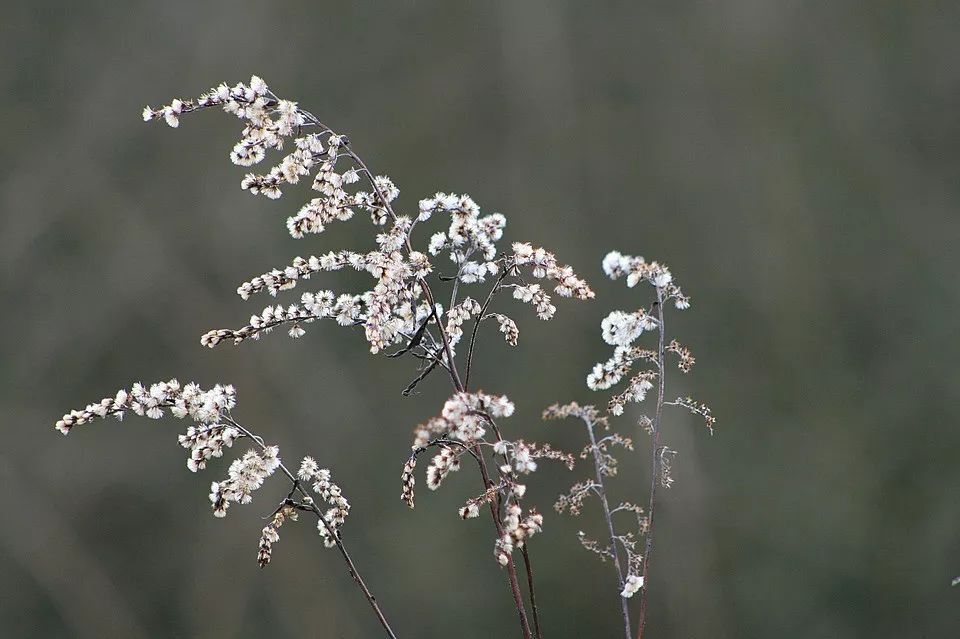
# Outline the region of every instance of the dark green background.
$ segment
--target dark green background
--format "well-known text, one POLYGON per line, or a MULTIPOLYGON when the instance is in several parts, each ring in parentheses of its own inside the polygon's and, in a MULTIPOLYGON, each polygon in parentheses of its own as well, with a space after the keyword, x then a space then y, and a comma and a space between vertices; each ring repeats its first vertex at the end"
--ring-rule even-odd
MULTIPOLYGON (((595 284, 594 303, 561 302, 556 320, 544 325, 518 307, 522 343, 510 352, 491 331, 475 377, 483 388, 518 400, 508 432, 573 448, 581 442, 575 423, 541 425, 539 411, 554 400, 591 400, 583 376, 606 353, 598 323, 609 309, 637 304, 623 285, 601 280, 600 258, 613 247, 667 262, 695 305, 671 324, 699 357, 694 373, 672 387, 711 402, 720 423, 712 439, 694 419, 676 413, 666 427, 667 442, 678 451, 675 487, 665 495, 651 591, 651 637, 952 637, 960 631, 960 592, 948 584, 960 571, 960 508, 957 241, 960 237, 960 5, 954 2, 420 2, 13 2, 0 21, 3 143, 0 147, 0 407, 0 637, 376 637, 379 631, 335 554, 322 548, 310 526, 284 528, 273 566, 261 572, 255 562, 257 534, 280 486, 221 521, 209 516, 206 490, 223 466, 192 476, 174 439, 184 423, 137 420, 93 424, 64 439, 51 429, 59 415, 138 380, 232 381, 240 391, 239 418, 258 426, 290 458, 307 451, 332 468, 354 506, 344 534, 402 638, 517 636, 510 599, 492 555, 489 523, 457 521, 455 509, 477 484, 465 471, 409 512, 398 499, 400 470, 414 424, 437 411, 448 391, 438 376, 414 400, 400 397, 411 364, 368 356, 361 334, 318 325, 297 343, 278 334, 263 342, 204 351, 197 338, 209 328, 240 325, 264 300, 244 302, 233 293, 239 282, 301 254, 368 245, 369 226, 360 219, 308 240, 292 241, 282 223, 308 194, 293 190, 277 203, 251 197, 237 188, 243 171, 226 160, 238 123, 215 113, 188 118, 177 131, 140 122, 140 109, 260 73, 280 95, 296 99, 346 133, 374 168, 396 179, 404 210, 438 189, 471 193, 485 209, 507 214, 507 239, 530 239, 552 248, 595 284)), ((619 623, 608 570, 576 545, 577 529, 597 530, 595 511, 574 522, 548 510, 556 493, 582 475, 546 465, 531 481, 530 497, 547 511, 545 532, 533 546, 547 637, 615 637, 619 623)), ((642 500, 647 454, 626 455, 620 494, 642 500)))

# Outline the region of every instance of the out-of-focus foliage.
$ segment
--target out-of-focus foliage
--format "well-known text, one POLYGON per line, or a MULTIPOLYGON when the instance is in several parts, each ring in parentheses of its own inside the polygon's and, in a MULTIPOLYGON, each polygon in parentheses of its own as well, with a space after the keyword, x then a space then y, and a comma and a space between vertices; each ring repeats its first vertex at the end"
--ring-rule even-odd
MULTIPOLYGON (((485 209, 510 213, 507 238, 542 241, 596 285, 597 301, 570 308, 542 330, 526 332, 518 351, 490 338, 474 375, 485 391, 510 393, 525 437, 575 446, 579 433, 538 420, 542 407, 559 400, 590 400, 583 376, 604 351, 598 320, 629 294, 600 276, 599 259, 612 247, 667 262, 682 278, 698 312, 679 316, 672 327, 698 355, 691 384, 720 419, 713 439, 694 418, 674 417, 664 431, 677 456, 674 486, 664 498, 651 596, 656 637, 955 636, 960 593, 948 585, 960 569, 960 507, 957 243, 960 238, 959 5, 945 2, 775 2, 619 3, 547 2, 100 2, 14 3, 0 24, 0 109, 5 135, 0 151, 0 398, 4 431, 0 457, 0 635, 7 637, 249 637, 271 627, 277 636, 302 636, 305 613, 319 626, 305 636, 370 637, 379 631, 338 560, 322 549, 311 526, 290 527, 268 570, 257 569, 256 546, 264 508, 237 507, 226 522, 209 517, 206 481, 185 470, 173 423, 136 420, 97 423, 65 441, 51 426, 60 413, 136 381, 170 378, 236 383, 248 419, 289 453, 310 453, 332 469, 354 505, 345 533, 367 578, 402 637, 511 637, 515 622, 503 577, 490 556, 489 522, 456 520, 457 491, 424 495, 413 513, 397 498, 411 425, 435 412, 448 391, 438 378, 403 399, 409 367, 366 355, 362 337, 319 325, 296 343, 283 337, 208 352, 197 340, 209 328, 237 323, 256 309, 232 292, 247 277, 325 247, 328 237, 290 240, 283 223, 301 197, 271 202, 240 192, 241 173, 225 156, 238 131, 231 118, 200 114, 173 131, 140 122, 141 107, 259 74, 349 135, 355 148, 400 185, 402 209, 439 189, 471 193, 485 209)), ((588 523, 553 515, 548 505, 580 472, 545 468, 527 493, 546 510, 545 532, 531 543, 548 637, 612 636, 619 624, 614 597, 597 592, 608 575, 579 545, 574 532, 588 523)), ((622 482, 641 484, 647 454, 623 455, 622 482)), ((359 221, 330 230, 360 248, 368 229, 359 221)))

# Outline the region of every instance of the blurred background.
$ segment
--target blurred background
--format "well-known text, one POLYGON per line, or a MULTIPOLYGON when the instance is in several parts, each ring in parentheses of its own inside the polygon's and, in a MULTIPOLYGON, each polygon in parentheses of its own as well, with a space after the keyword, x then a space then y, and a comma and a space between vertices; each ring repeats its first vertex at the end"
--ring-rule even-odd
MULTIPOLYGON (((518 402, 509 433, 577 450, 583 439, 577 423, 540 423, 541 408, 558 400, 602 401, 584 388, 584 375, 609 352, 599 335, 599 320, 611 309, 638 305, 625 286, 602 279, 600 260, 610 248, 665 261, 694 303, 671 327, 697 354, 698 366, 671 389, 710 402, 719 421, 714 438, 693 417, 674 412, 665 426, 666 443, 677 450, 674 487, 663 496, 651 587, 651 637, 949 637, 960 633, 960 591, 948 584, 960 571, 960 463, 957 252, 960 194, 960 4, 948 2, 612 2, 204 2, 7 3, 0 31, 3 143, 0 149, 0 401, 4 430, 0 456, 0 637, 376 637, 381 632, 333 551, 323 550, 311 525, 285 528, 272 565, 261 572, 254 561, 261 522, 283 490, 279 483, 220 521, 209 514, 208 484, 225 473, 223 463, 191 475, 175 438, 185 422, 137 420, 94 423, 65 439, 52 429, 61 414, 141 380, 230 381, 239 388, 238 418, 259 428, 290 460, 307 451, 331 468, 354 506, 344 531, 359 566, 403 638, 517 636, 511 598, 492 556, 488 521, 459 522, 455 510, 475 490, 476 478, 464 471, 409 510, 398 500, 400 472, 415 424, 438 411, 449 390, 437 375, 413 398, 400 397, 413 363, 369 356, 361 333, 315 324, 298 343, 278 333, 263 341, 205 351, 197 340, 209 328, 242 325, 264 300, 241 301, 233 292, 240 282, 300 255, 369 246, 369 227, 361 218, 304 241, 290 239, 283 222, 309 195, 302 187, 273 202, 240 191, 242 171, 226 158, 239 132, 238 121, 215 112, 186 118, 178 130, 140 122, 140 109, 258 75, 344 132, 375 170, 394 177, 405 209, 439 189, 470 193, 486 210, 508 215, 508 240, 532 240, 551 248, 596 286, 596 302, 563 302, 549 325, 507 302, 521 326, 520 347, 510 351, 491 328, 474 377, 487 391, 507 393, 518 402)), ((608 568, 578 546, 576 530, 599 531, 595 510, 577 520, 552 513, 554 496, 589 472, 544 465, 530 483, 530 500, 546 512, 545 532, 532 546, 547 637, 611 637, 620 629, 608 568)), ((640 443, 614 488, 622 498, 646 499, 647 439, 635 431, 636 411, 618 425, 640 443)))

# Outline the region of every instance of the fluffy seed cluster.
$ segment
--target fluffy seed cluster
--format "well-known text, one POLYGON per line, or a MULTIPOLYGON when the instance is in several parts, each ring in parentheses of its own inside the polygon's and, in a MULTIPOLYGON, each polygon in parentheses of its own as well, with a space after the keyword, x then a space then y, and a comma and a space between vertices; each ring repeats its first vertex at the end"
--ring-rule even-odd
POLYGON ((642 588, 644 583, 644 577, 632 574, 625 579, 624 587, 620 595, 625 598, 630 598, 642 588))
POLYGON ((502 238, 507 219, 499 213, 481 216, 480 208, 469 195, 438 193, 434 197, 420 200, 418 221, 426 221, 436 214, 450 215, 451 222, 448 229, 431 235, 428 250, 434 256, 446 251, 458 270, 457 277, 461 282, 468 284, 486 281, 487 276, 496 274, 500 268, 495 260, 497 253, 496 242, 502 238))
POLYGON ((459 470, 460 464, 457 452, 451 447, 442 447, 439 453, 432 458, 427 468, 426 475, 426 485, 431 490, 436 490, 440 485, 444 478, 451 472, 455 472, 459 470))
POLYGON ((646 262, 642 256, 636 257, 622 254, 616 251, 612 251, 605 256, 602 263, 603 272, 611 279, 616 280, 626 276, 627 287, 632 288, 642 281, 646 281, 656 288, 663 290, 665 300, 673 299, 676 309, 683 310, 689 307, 690 301, 673 281, 672 274, 666 266, 655 262, 646 262))
POLYGON ((481 308, 480 304, 467 296, 463 301, 449 309, 446 314, 447 319, 446 330, 448 341, 451 347, 457 346, 463 335, 463 324, 473 316, 481 314, 481 308))
POLYGON ((85 424, 97 418, 103 418, 112 415, 121 421, 127 412, 153 419, 160 419, 165 411, 177 418, 189 417, 200 424, 214 424, 219 421, 222 415, 236 405, 236 392, 232 385, 217 385, 206 392, 193 382, 181 387, 177 379, 166 382, 159 382, 147 387, 140 383, 134 383, 129 391, 121 389, 115 396, 105 398, 99 402, 87 405, 84 409, 71 411, 58 420, 54 427, 66 436, 74 426, 85 424))
POLYGON ((543 516, 534 510, 530 510, 525 516, 521 507, 517 504, 510 504, 506 510, 506 515, 503 519, 504 534, 494 544, 494 555, 500 566, 505 566, 509 563, 510 557, 514 550, 523 547, 527 540, 535 534, 542 531, 543 516))
POLYGON ((221 424, 193 426, 189 427, 186 433, 179 436, 178 440, 182 447, 190 449, 190 456, 187 461, 187 466, 193 473, 205 468, 209 459, 222 457, 225 448, 229 448, 242 434, 232 426, 221 424))
POLYGON ((558 263, 554 255, 542 248, 534 247, 530 244, 517 242, 512 245, 514 263, 518 266, 530 266, 534 278, 552 280, 555 284, 554 292, 562 297, 572 297, 583 300, 595 298, 595 294, 586 282, 575 274, 572 267, 558 263))
POLYGON ((537 470, 537 464, 535 460, 542 459, 548 459, 558 461, 562 463, 572 470, 575 463, 574 456, 563 451, 555 449, 549 444, 528 443, 522 440, 511 441, 501 440, 493 445, 494 453, 503 457, 507 463, 501 467, 501 471, 505 474, 513 473, 518 474, 529 474, 537 470))
MULTIPOLYGON (((203 470, 211 459, 218 458, 239 439, 252 438, 259 448, 249 450, 229 464, 226 478, 211 483, 209 497, 214 516, 225 517, 232 503, 246 504, 251 502, 254 494, 282 465, 277 446, 265 446, 261 439, 236 422, 229 413, 236 406, 236 391, 232 385, 217 385, 205 391, 196 383, 180 384, 176 379, 147 386, 138 383, 82 410, 70 412, 57 422, 56 428, 67 435, 73 426, 112 415, 121 420, 128 411, 155 420, 167 414, 180 418, 190 418, 196 422, 178 437, 179 444, 191 452, 186 465, 193 472, 203 470)), ((332 536, 337 534, 349 511, 349 505, 338 487, 330 481, 329 471, 319 468, 313 458, 305 457, 301 466, 298 479, 312 483, 313 487, 331 507, 323 516, 330 529, 320 524, 320 532, 327 546, 336 545, 332 536)), ((270 523, 262 529, 258 547, 258 561, 262 568, 272 558, 272 546, 279 538, 278 529, 285 520, 296 520, 297 506, 307 510, 313 499, 304 493, 302 505, 293 501, 290 495, 273 514, 270 523)))
POLYGON ((482 441, 487 429, 489 417, 494 419, 511 416, 515 409, 514 404, 506 396, 489 394, 482 392, 457 392, 445 402, 440 416, 432 418, 425 423, 417 426, 414 432, 413 449, 424 448, 431 440, 442 437, 469 444, 482 441))
MULTIPOLYGON (((502 238, 507 218, 498 213, 484 215, 471 196, 442 193, 421 200, 414 215, 398 215, 393 208, 400 191, 388 177, 371 173, 352 149, 348 137, 335 132, 295 102, 280 98, 256 75, 247 83, 218 85, 195 100, 176 99, 160 109, 145 108, 144 120, 162 119, 175 128, 183 115, 207 108, 219 107, 243 121, 240 139, 229 154, 233 163, 251 167, 265 160, 269 151, 281 153, 279 162, 264 174, 248 173, 240 186, 253 193, 279 199, 284 187, 306 181, 315 194, 286 222, 293 238, 324 232, 331 223, 350 220, 358 210, 368 212, 375 227, 376 250, 365 253, 342 251, 305 259, 299 257, 288 267, 270 270, 240 285, 237 292, 245 299, 264 289, 274 296, 316 273, 349 267, 369 273, 375 281, 369 289, 355 294, 338 294, 328 290, 304 294, 299 304, 269 305, 244 327, 213 329, 201 337, 201 343, 211 348, 227 340, 235 343, 258 338, 283 324, 292 338, 304 336, 308 324, 327 317, 345 326, 362 325, 372 354, 407 341, 418 356, 440 361, 440 339, 431 331, 447 329, 450 349, 463 337, 465 320, 495 318, 506 341, 514 346, 519 338, 515 322, 500 313, 482 314, 481 305, 472 300, 456 304, 456 287, 444 327, 439 326, 443 308, 434 303, 425 278, 435 271, 429 256, 446 252, 454 264, 456 285, 475 284, 496 276, 498 291, 507 270, 519 277, 520 267, 529 267, 535 278, 552 280, 557 295, 589 300, 594 291, 567 266, 559 264, 553 254, 525 243, 513 244, 514 254, 498 258, 497 243, 502 238), (433 234, 424 250, 413 249, 413 229, 437 215, 449 217, 449 227, 433 234), (420 331, 432 317, 434 326, 425 340, 420 331)), ((514 297, 532 305, 540 318, 549 319, 556 312, 549 295, 539 285, 520 282, 515 283, 514 297)))
MULTIPOLYGON (((597 363, 587 377, 587 386, 592 390, 606 390, 618 384, 631 373, 636 361, 656 362, 658 356, 656 352, 634 346, 638 339, 647 331, 660 330, 659 321, 648 309, 640 308, 631 312, 619 310, 612 311, 601 321, 601 334, 606 343, 615 347, 612 357, 605 362, 597 363)), ((672 275, 666 266, 655 262, 646 262, 644 258, 625 255, 615 251, 609 253, 604 259, 602 265, 605 274, 614 280, 624 277, 631 288, 642 282, 648 282, 656 291, 658 305, 672 299, 677 309, 689 308, 689 299, 674 282, 672 275)), ((623 414, 625 403, 643 401, 658 375, 656 370, 642 370, 630 378, 624 391, 611 399, 608 408, 615 415, 623 414)), ((671 342, 670 349, 679 356, 681 369, 689 370, 694 361, 692 354, 678 343, 671 342)))
POLYGON ((340 535, 339 531, 349 514, 350 504, 343 495, 340 487, 331 481, 331 474, 329 470, 320 468, 314 459, 306 456, 302 461, 297 474, 298 478, 305 482, 312 482, 312 487, 329 507, 322 515, 322 520, 318 521, 317 527, 325 546, 329 548, 335 546, 340 535))
POLYGON ((491 314, 497 320, 501 334, 503 335, 505 341, 511 346, 517 346, 519 337, 519 330, 515 322, 509 317, 500 313, 491 314))
POLYGON ((514 404, 506 396, 460 392, 453 395, 445 404, 440 414, 415 428, 413 450, 401 473, 401 499, 413 507, 414 473, 417 456, 433 447, 439 448, 427 467, 426 482, 428 488, 435 491, 449 473, 459 470, 462 459, 474 457, 479 465, 485 450, 491 450, 496 460, 497 481, 491 479, 483 493, 469 499, 457 512, 463 520, 479 517, 481 507, 489 505, 502 533, 495 541, 495 559, 502 565, 507 565, 514 549, 522 547, 526 539, 541 530, 544 518, 532 508, 525 514, 521 502, 526 492, 526 486, 518 480, 538 469, 538 460, 545 459, 560 461, 572 469, 575 457, 548 445, 502 438, 497 419, 512 416, 514 404), (493 432, 493 441, 487 441, 487 432, 493 432))
POLYGON ((240 458, 232 462, 228 470, 228 477, 223 480, 211 484, 209 499, 212 505, 213 513, 216 517, 225 517, 231 502, 246 504, 252 502, 252 494, 261 487, 266 479, 272 475, 280 467, 279 449, 275 446, 268 446, 262 451, 250 450, 240 458))

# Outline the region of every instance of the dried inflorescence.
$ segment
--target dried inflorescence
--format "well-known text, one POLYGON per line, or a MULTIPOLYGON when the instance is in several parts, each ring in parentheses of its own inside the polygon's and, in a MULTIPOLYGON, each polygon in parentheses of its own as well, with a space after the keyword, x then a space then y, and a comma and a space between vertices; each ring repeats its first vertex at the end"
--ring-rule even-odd
POLYGON ((331 472, 327 469, 320 469, 312 457, 305 457, 297 474, 298 479, 305 482, 311 482, 312 489, 326 502, 329 507, 320 517, 317 527, 326 547, 333 547, 337 544, 340 535, 339 531, 350 511, 350 504, 343 495, 340 487, 331 481, 331 472))
POLYGON ((87 406, 82 410, 74 410, 64 415, 56 424, 56 428, 66 436, 74 426, 85 424, 97 418, 104 418, 111 415, 121 421, 128 412, 154 419, 160 419, 165 411, 177 418, 189 417, 201 425, 214 424, 236 404, 236 393, 232 385, 217 385, 205 392, 197 384, 191 383, 183 387, 175 378, 167 382, 159 382, 147 387, 140 383, 134 383, 129 391, 122 389, 113 396, 87 406))
POLYGON ((294 521, 298 521, 298 511, 291 505, 284 504, 275 512, 269 524, 262 529, 261 536, 258 547, 258 564, 262 568, 269 564, 272 558, 272 550, 273 544, 279 541, 279 529, 286 520, 294 521))
POLYGON ((542 530, 543 518, 539 513, 532 509, 525 515, 520 505, 515 503, 506 507, 506 515, 503 519, 504 534, 495 542, 495 557, 500 565, 506 566, 510 560, 510 555, 517 549, 522 548, 528 539, 542 530))
POLYGON ((213 482, 211 486, 210 499, 215 517, 224 517, 231 502, 246 504, 252 502, 252 493, 260 488, 266 479, 272 475, 280 465, 279 450, 276 446, 268 446, 261 452, 251 449, 240 458, 232 462, 228 470, 228 477, 220 482, 213 482))
POLYGON ((525 512, 521 504, 527 488, 520 478, 537 470, 539 458, 557 460, 572 468, 574 457, 547 444, 504 439, 496 420, 514 414, 514 405, 508 398, 479 392, 473 393, 460 392, 453 395, 445 404, 441 415, 415 428, 412 452, 401 474, 401 499, 413 508, 415 478, 413 472, 419 455, 431 449, 438 449, 427 466, 426 485, 434 491, 449 473, 460 469, 462 458, 474 459, 486 479, 484 492, 468 500, 457 512, 462 520, 478 517, 481 506, 489 506, 497 524, 498 536, 494 544, 494 556, 501 565, 507 566, 514 550, 523 548, 526 539, 542 529, 543 517, 533 509, 525 512), (497 481, 488 478, 484 455, 487 450, 499 461, 496 465, 497 481), (492 430, 493 438, 487 436, 492 430))
MULTIPOLYGON (((593 297, 592 289, 567 266, 561 265, 551 253, 524 243, 513 244, 514 253, 498 258, 496 243, 502 238, 507 219, 499 213, 481 215, 479 206, 468 196, 443 193, 421 200, 414 216, 396 215, 391 204, 400 193, 389 177, 374 175, 351 149, 347 137, 336 133, 295 102, 278 98, 256 75, 249 84, 219 85, 195 100, 176 100, 162 109, 145 108, 144 120, 161 118, 176 128, 182 115, 206 108, 220 107, 244 121, 243 135, 230 154, 232 162, 246 167, 261 163, 269 150, 282 151, 292 137, 289 152, 265 174, 248 173, 240 184, 245 190, 277 199, 282 195, 281 187, 298 184, 303 176, 314 175, 310 188, 318 193, 286 222, 292 237, 322 233, 331 222, 351 220, 356 209, 368 212, 376 228, 377 249, 366 253, 342 251, 295 259, 290 266, 267 272, 240 285, 237 292, 245 299, 264 289, 274 296, 316 273, 349 267, 369 274, 375 281, 369 290, 355 294, 337 294, 329 290, 303 294, 300 304, 272 305, 238 329, 215 329, 202 336, 201 343, 212 348, 227 339, 236 343, 260 336, 281 325, 290 325, 288 332, 292 338, 304 335, 306 325, 323 318, 335 319, 342 325, 362 324, 372 353, 411 339, 430 315, 438 326, 444 309, 434 301, 423 279, 435 271, 429 256, 447 252, 456 269, 456 284, 475 284, 504 272, 498 283, 510 278, 516 298, 534 306, 539 318, 548 319, 556 312, 549 295, 538 285, 519 281, 521 267, 529 266, 533 278, 551 280, 558 295, 586 299, 593 297), (413 230, 436 214, 450 216, 449 229, 434 233, 423 250, 413 250, 413 230)), ((446 337, 451 348, 462 336, 462 324, 476 314, 478 322, 495 316, 508 342, 516 344, 516 324, 504 314, 484 315, 478 302, 455 304, 455 296, 447 312, 446 337)), ((420 355, 439 359, 439 340, 431 335, 420 355)))
POLYGON ((700 416, 703 420, 705 424, 712 434, 716 419, 712 414, 710 407, 689 397, 679 397, 672 402, 665 402, 665 405, 671 405, 686 408, 692 413, 700 416))
MULTIPOLYGON (((300 286, 295 298, 269 304, 238 328, 212 329, 200 338, 205 347, 258 339, 279 327, 299 339, 316 320, 328 319, 343 327, 361 327, 370 352, 417 359, 417 374, 402 393, 409 396, 433 371, 445 371, 454 389, 438 415, 419 425, 401 475, 401 500, 414 507, 418 456, 433 453, 425 468, 426 486, 435 491, 464 461, 478 468, 484 489, 459 507, 459 517, 472 520, 488 507, 495 527, 494 556, 507 570, 525 637, 532 637, 513 564, 513 552, 522 550, 537 637, 541 636, 526 541, 542 529, 543 515, 523 504, 526 477, 537 470, 539 460, 552 459, 573 468, 574 456, 547 445, 505 436, 497 420, 512 416, 515 405, 505 396, 472 390, 470 379, 480 325, 494 323, 509 346, 519 344, 518 324, 497 305, 505 297, 526 305, 543 321, 555 317, 555 297, 589 300, 595 296, 587 282, 545 249, 522 241, 500 248, 508 220, 501 213, 483 213, 471 196, 440 192, 420 200, 413 211, 399 212, 399 190, 389 177, 373 173, 352 148, 350 140, 292 101, 280 98, 256 75, 247 83, 218 85, 195 100, 175 99, 167 107, 144 109, 143 120, 162 120, 176 129, 185 114, 217 107, 242 121, 241 137, 228 154, 232 163, 254 168, 276 152, 276 163, 262 173, 250 172, 241 179, 240 188, 275 200, 300 183, 312 193, 285 220, 290 235, 298 239, 324 233, 329 226, 368 213, 372 227, 367 250, 331 250, 293 259, 288 265, 264 271, 236 288, 243 301, 262 293, 279 298, 300 286), (304 290, 307 280, 345 269, 366 275, 367 282, 360 291, 304 290), (482 285, 485 293, 466 295, 467 287, 482 285)), ((204 391, 192 384, 181 388, 175 380, 147 388, 140 386, 64 416, 56 426, 63 432, 96 418, 133 412, 156 419, 166 412, 195 421, 179 441, 190 453, 187 467, 198 472, 244 437, 256 445, 229 465, 227 477, 210 487, 214 514, 224 516, 231 503, 248 503, 264 482, 277 473, 291 481, 289 496, 274 510, 258 541, 258 563, 268 564, 282 524, 304 511, 315 513, 325 546, 338 546, 350 571, 390 637, 394 635, 343 546, 340 530, 351 509, 341 490, 311 457, 304 458, 295 476, 284 467, 278 451, 231 418, 236 393, 227 385, 204 391)), ((689 398, 663 403, 664 352, 675 354, 681 371, 688 372, 695 361, 689 350, 674 340, 664 346, 662 306, 669 299, 680 310, 690 305, 665 266, 612 252, 603 261, 604 272, 613 279, 625 277, 630 288, 644 281, 654 286, 658 300, 650 307, 610 313, 601 324, 603 339, 616 350, 587 377, 590 389, 609 390, 626 380, 625 386, 609 400, 608 411, 617 416, 658 388, 658 409, 654 418, 640 417, 641 424, 658 439, 661 405, 680 405, 702 416, 712 429, 710 410, 689 398), (636 345, 645 332, 659 332, 661 340, 656 351, 636 345)), ((611 509, 606 502, 604 480, 617 474, 614 446, 632 450, 632 440, 611 431, 598 438, 594 430, 608 431, 608 418, 593 407, 570 404, 548 408, 546 418, 577 417, 587 424, 591 442, 580 455, 594 461, 595 478, 577 484, 554 506, 579 515, 588 496, 600 496, 607 517, 630 515, 638 530, 611 534, 608 545, 581 538, 585 546, 618 563, 620 593, 627 599, 643 587, 646 567, 637 539, 652 529, 652 513, 625 502, 611 509)), ((668 486, 671 450, 655 444, 655 463, 662 483, 668 486)))
POLYGON ((181 446, 190 450, 187 466, 193 473, 205 469, 210 459, 219 458, 240 439, 250 440, 255 446, 230 463, 225 479, 211 483, 209 498, 214 516, 225 517, 232 503, 246 504, 252 502, 254 493, 280 469, 293 484, 290 494, 273 514, 270 522, 262 531, 258 546, 258 562, 263 567, 271 560, 272 544, 279 539, 278 529, 285 519, 296 520, 297 510, 313 510, 322 520, 317 525, 327 547, 336 545, 339 540, 339 529, 349 511, 349 505, 338 487, 330 481, 329 471, 319 469, 311 457, 304 458, 298 479, 285 469, 280 458, 278 447, 266 445, 262 439, 234 420, 230 412, 236 406, 236 392, 233 386, 219 384, 207 390, 192 382, 182 386, 177 379, 145 386, 138 383, 82 410, 71 411, 57 422, 56 428, 66 435, 75 426, 112 415, 121 420, 127 412, 158 420, 166 414, 179 418, 190 418, 195 422, 178 439, 181 446), (323 514, 313 506, 313 499, 299 482, 313 482, 313 488, 332 508, 323 514), (294 495, 299 492, 301 501, 294 500, 294 495))

